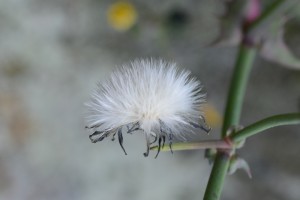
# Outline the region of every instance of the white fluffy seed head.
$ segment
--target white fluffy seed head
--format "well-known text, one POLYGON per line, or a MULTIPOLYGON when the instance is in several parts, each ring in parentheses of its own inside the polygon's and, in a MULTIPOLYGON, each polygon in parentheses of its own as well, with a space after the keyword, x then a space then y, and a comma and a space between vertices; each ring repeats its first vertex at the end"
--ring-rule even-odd
POLYGON ((128 65, 124 65, 113 73, 109 79, 99 84, 97 88, 92 94, 91 100, 86 103, 88 110, 88 114, 86 118, 87 127, 92 128, 106 137, 124 126, 129 129, 136 124, 146 135, 148 145, 151 137, 159 138, 162 136, 182 136, 183 133, 188 134, 200 120, 202 116, 201 110, 201 106, 205 101, 205 93, 202 92, 202 88, 200 82, 190 76, 190 72, 177 69, 176 63, 168 63, 161 60, 151 60, 135 60, 128 65))

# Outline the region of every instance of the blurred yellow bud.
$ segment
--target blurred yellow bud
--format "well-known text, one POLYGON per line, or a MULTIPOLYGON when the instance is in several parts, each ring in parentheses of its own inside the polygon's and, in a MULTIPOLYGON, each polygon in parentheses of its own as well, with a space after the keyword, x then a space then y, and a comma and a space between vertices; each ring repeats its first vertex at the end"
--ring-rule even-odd
POLYGON ((220 114, 213 105, 209 104, 206 104, 204 107, 205 118, 208 125, 214 128, 219 127, 220 127, 222 122, 222 118, 220 114))
POLYGON ((137 13, 135 7, 130 3, 126 1, 118 1, 110 6, 107 12, 107 16, 108 22, 113 28, 119 31, 125 31, 129 29, 136 23, 137 17, 137 13))

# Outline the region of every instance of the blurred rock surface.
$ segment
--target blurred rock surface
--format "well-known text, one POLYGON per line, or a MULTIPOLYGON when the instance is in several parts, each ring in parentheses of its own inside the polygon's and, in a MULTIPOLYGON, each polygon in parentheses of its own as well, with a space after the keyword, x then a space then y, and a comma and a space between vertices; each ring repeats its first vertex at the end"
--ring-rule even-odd
MULTIPOLYGON (((53 1, 31 0, 10 0, 0 2, 0 171, 0 199, 24 200, 53 199, 57 200, 102 199, 146 200, 155 199, 198 199, 203 195, 210 170, 208 162, 204 160, 202 151, 188 152, 162 153, 155 160, 153 152, 148 159, 142 156, 145 147, 142 135, 124 136, 124 144, 130 154, 125 157, 117 142, 105 141, 95 144, 90 143, 83 121, 84 111, 84 103, 97 82, 103 80, 118 65, 137 57, 159 57, 178 62, 181 66, 190 70, 202 81, 208 93, 208 100, 221 112, 224 108, 227 89, 237 48, 229 47, 208 47, 209 43, 214 40, 218 32, 218 22, 215 16, 222 12, 222 6, 219 1, 145 1, 137 0, 132 2, 138 13, 137 26, 126 32, 120 33, 111 28, 106 20, 106 11, 112 1, 88 0, 67 0, 53 1), (165 27, 165 19, 173 8, 187 13, 186 25, 180 26, 182 30, 177 33, 165 27)), ((241 171, 227 178, 222 199, 266 199, 279 200, 286 199, 295 200, 300 198, 300 161, 299 157, 300 127, 279 127, 248 140, 244 149, 240 151, 240 155, 247 160, 252 169, 253 179, 249 180, 241 171)), ((281 68, 258 58, 252 72, 244 106, 242 123, 246 125, 265 117, 278 113, 295 112, 298 108, 300 93, 300 72, 281 68)), ((218 137, 219 131, 217 127, 210 136, 200 135, 195 140, 218 137)))

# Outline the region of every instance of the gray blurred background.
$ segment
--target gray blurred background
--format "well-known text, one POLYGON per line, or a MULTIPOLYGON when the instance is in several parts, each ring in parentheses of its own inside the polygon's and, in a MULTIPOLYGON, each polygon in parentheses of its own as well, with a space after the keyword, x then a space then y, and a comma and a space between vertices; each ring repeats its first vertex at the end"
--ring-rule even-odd
MULTIPOLYGON (((131 2, 137 13, 137 22, 128 30, 117 30, 107 19, 107 12, 115 1, 103 0, 0 0, 0 199, 23 200, 82 200, 106 199, 117 200, 167 200, 202 199, 211 168, 203 156, 203 151, 193 151, 169 153, 161 153, 156 160, 153 151, 147 159, 142 154, 145 148, 143 135, 124 135, 124 144, 129 155, 125 156, 117 142, 112 142, 108 139, 96 144, 92 144, 84 127, 84 104, 97 83, 109 75, 115 67, 134 58, 147 57, 162 58, 172 61, 189 70, 202 81, 208 94, 208 102, 222 115, 227 91, 237 48, 208 45, 217 37, 220 30, 217 16, 224 12, 224 7, 221 1, 180 1, 136 0, 131 2)), ((222 197, 225 200, 233 199, 300 200, 300 126, 274 128, 250 139, 238 154, 247 160, 252 170, 253 179, 249 179, 243 171, 227 177, 222 197)), ((243 111, 242 124, 246 125, 263 118, 275 114, 299 111, 300 97, 300 71, 288 69, 257 57, 250 79, 243 111)), ((296 20, 292 30, 286 38, 296 55, 300 55, 300 23, 296 20)), ((215 125, 210 137, 201 132, 195 140, 219 137, 220 126, 215 125)))

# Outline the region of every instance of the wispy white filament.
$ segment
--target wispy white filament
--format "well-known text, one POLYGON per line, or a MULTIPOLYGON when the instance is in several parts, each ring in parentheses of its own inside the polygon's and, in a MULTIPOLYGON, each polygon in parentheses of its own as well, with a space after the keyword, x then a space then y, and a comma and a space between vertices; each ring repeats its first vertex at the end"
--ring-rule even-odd
POLYGON ((136 60, 128 65, 124 65, 116 71, 105 82, 98 84, 97 88, 92 94, 91 100, 86 103, 88 110, 88 114, 86 118, 87 126, 95 131, 94 135, 99 136, 98 140, 93 142, 101 141, 105 137, 118 133, 121 146, 122 146, 122 127, 126 126, 128 132, 132 132, 136 130, 141 130, 146 136, 148 149, 152 139, 158 139, 159 144, 167 138, 171 140, 173 136, 181 136, 192 132, 202 118, 201 106, 205 101, 205 95, 201 90, 202 88, 200 82, 190 76, 190 72, 178 69, 175 63, 168 63, 161 60, 154 60, 136 60))

